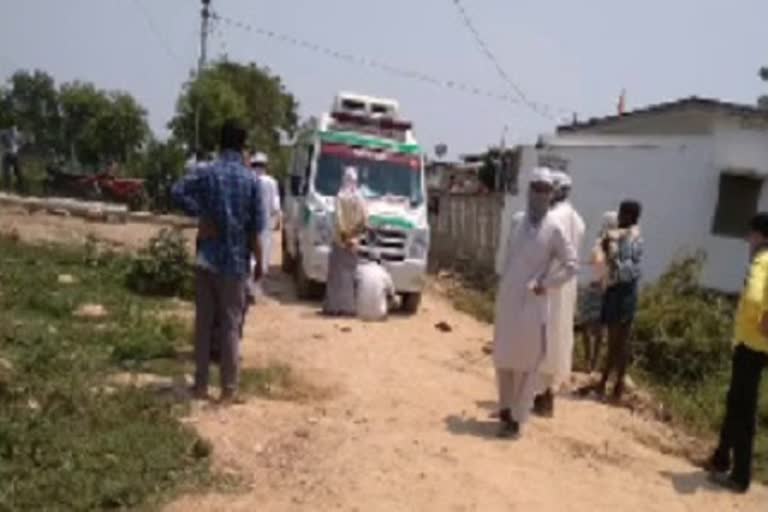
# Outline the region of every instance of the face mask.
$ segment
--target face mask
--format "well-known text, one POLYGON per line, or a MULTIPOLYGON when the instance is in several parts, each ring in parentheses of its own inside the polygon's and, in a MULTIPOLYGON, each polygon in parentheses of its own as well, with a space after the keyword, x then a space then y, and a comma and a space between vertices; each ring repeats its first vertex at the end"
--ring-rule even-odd
POLYGON ((537 225, 539 224, 546 214, 550 207, 550 203, 552 196, 550 192, 542 192, 529 189, 528 198, 528 212, 529 218, 532 224, 537 225))

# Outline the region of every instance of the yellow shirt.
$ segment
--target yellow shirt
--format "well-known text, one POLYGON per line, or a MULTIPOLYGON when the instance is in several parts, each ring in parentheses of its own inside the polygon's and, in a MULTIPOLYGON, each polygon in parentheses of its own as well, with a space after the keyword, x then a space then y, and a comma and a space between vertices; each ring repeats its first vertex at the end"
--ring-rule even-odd
POLYGON ((761 330, 761 318, 768 310, 768 251, 764 251, 755 257, 750 267, 746 285, 741 296, 735 319, 735 343, 742 343, 751 349, 762 352, 768 353, 768 338, 761 330))

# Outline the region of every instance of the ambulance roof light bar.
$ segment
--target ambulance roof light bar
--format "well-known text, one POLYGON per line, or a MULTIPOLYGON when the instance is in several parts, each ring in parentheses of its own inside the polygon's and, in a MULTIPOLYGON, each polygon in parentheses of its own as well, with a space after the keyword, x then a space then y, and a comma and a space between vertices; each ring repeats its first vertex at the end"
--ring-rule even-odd
POLYGON ((345 112, 332 112, 331 117, 339 124, 356 126, 362 128, 378 128, 382 130, 401 132, 405 132, 412 129, 412 125, 411 121, 395 119, 388 117, 371 117, 364 114, 345 112))
POLYGON ((335 98, 331 110, 333 112, 352 112, 364 114, 373 117, 390 117, 394 118, 398 117, 399 111, 399 104, 396 100, 384 98, 380 98, 359 94, 347 92, 340 92, 335 98))

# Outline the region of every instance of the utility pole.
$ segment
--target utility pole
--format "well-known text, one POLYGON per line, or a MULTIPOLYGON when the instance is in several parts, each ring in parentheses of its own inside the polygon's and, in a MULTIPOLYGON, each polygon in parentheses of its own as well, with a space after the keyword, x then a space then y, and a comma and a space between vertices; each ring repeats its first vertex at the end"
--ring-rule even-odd
MULTIPOLYGON (((201 0, 202 4, 201 17, 200 50, 200 54, 198 62, 197 74, 196 78, 200 78, 207 62, 207 45, 210 17, 210 6, 211 0, 201 0)), ((200 119, 201 115, 200 108, 200 102, 198 98, 195 113, 195 149, 197 152, 200 148, 200 119)))

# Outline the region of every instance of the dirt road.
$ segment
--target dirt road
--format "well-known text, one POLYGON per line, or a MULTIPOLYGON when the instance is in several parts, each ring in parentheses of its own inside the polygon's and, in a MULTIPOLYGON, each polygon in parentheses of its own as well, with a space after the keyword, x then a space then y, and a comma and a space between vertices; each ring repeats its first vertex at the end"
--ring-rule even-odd
MULTIPOLYGON (((495 425, 488 417, 494 406, 494 385, 490 361, 480 348, 490 338, 491 328, 457 312, 435 292, 427 295, 422 313, 412 318, 396 317, 381 325, 319 318, 316 305, 295 302, 290 282, 275 271, 268 281, 269 296, 250 312, 243 347, 244 365, 257 366, 273 362, 287 362, 304 381, 325 392, 301 402, 255 400, 229 409, 201 408, 188 420, 213 442, 216 467, 246 478, 247 492, 185 496, 167 507, 168 511, 479 511, 768 511, 768 492, 760 486, 744 497, 736 497, 709 487, 703 474, 684 459, 662 453, 672 451, 673 436, 664 425, 632 415, 628 410, 561 398, 554 420, 533 420, 519 442, 494 439, 495 425), (442 320, 451 324, 452 332, 442 333, 433 326, 442 320)), ((84 237, 94 225, 72 220, 5 215, 0 211, 0 227, 7 229, 12 224, 22 228, 22 238, 84 237)), ((105 236, 138 242, 147 238, 148 226, 126 225, 117 237, 111 227, 104 229, 105 236)))
POLYGON ((661 424, 632 415, 629 411, 589 402, 561 399, 555 420, 533 420, 519 442, 495 440, 496 425, 488 417, 494 406, 494 384, 490 361, 480 350, 492 333, 489 327, 457 312, 436 293, 428 294, 423 311, 414 318, 396 317, 381 325, 319 318, 316 305, 296 303, 289 280, 275 273, 267 286, 272 296, 253 310, 248 319, 243 351, 246 364, 263 365, 273 361, 286 362, 313 384, 332 391, 330 397, 301 404, 256 400, 229 410, 211 410, 195 415, 195 425, 215 443, 217 464, 250 477, 249 493, 184 498, 168 510, 291 511, 353 510, 366 511, 685 511, 768 510, 768 493, 760 487, 746 497, 735 497, 708 486, 704 474, 683 459, 660 453, 674 441, 670 431, 661 424), (433 325, 446 320, 454 330, 442 334, 433 325))

